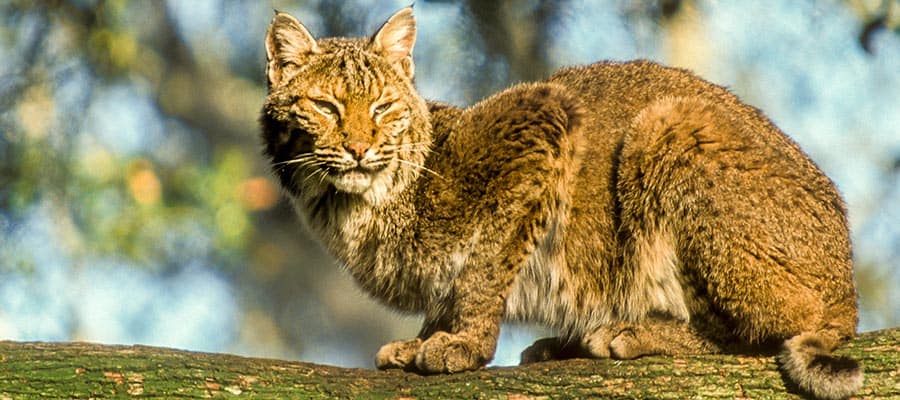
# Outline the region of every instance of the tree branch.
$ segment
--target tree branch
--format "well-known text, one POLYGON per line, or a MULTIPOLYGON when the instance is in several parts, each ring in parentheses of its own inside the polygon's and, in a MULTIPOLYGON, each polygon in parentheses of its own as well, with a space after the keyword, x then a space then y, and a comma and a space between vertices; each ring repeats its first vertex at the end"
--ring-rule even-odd
MULTIPOLYGON (((517 367, 499 367, 451 375, 423 376, 403 372, 340 368, 306 363, 191 352, 144 346, 114 346, 79 343, 34 343, 0 342, 0 398, 71 398, 148 396, 193 398, 246 396, 273 398, 378 398, 406 399, 419 398, 500 398, 505 399, 615 397, 666 399, 700 395, 704 398, 800 398, 787 389, 772 357, 721 355, 670 357, 648 357, 631 361, 597 360, 571 360, 540 363, 517 367)), ((863 334, 836 352, 862 361, 866 372, 866 382, 859 396, 863 398, 897 398, 900 394, 900 328, 863 334)))

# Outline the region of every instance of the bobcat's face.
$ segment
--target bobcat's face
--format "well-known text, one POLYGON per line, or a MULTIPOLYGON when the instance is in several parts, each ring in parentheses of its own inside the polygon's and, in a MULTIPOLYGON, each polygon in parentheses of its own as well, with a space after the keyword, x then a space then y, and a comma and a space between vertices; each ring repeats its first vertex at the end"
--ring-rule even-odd
POLYGON ((384 48, 391 43, 376 45, 379 33, 369 41, 362 39, 325 39, 317 42, 298 24, 286 19, 285 26, 278 30, 279 13, 270 31, 267 47, 270 59, 268 69, 270 92, 265 105, 262 120, 266 151, 272 158, 272 164, 284 187, 293 193, 319 192, 328 187, 344 193, 362 195, 369 201, 380 201, 398 185, 403 186, 410 178, 410 171, 417 173, 422 164, 430 142, 430 133, 425 102, 415 91, 411 83, 412 65, 409 55, 394 59, 384 48), (301 46, 308 47, 305 51, 295 52, 301 46))
MULTIPOLYGON (((360 194, 372 189, 372 185, 389 185, 393 174, 402 163, 418 163, 404 158, 404 154, 427 147, 415 133, 409 131, 412 109, 420 99, 411 98, 401 85, 391 84, 386 77, 394 71, 381 71, 372 67, 376 62, 356 64, 357 60, 341 60, 343 53, 320 55, 297 75, 291 83, 276 92, 287 102, 273 107, 280 109, 284 126, 279 138, 283 145, 272 154, 277 173, 290 173, 287 181, 296 186, 326 183, 343 192, 360 194)), ((351 57, 364 59, 373 56, 358 52, 351 57)))

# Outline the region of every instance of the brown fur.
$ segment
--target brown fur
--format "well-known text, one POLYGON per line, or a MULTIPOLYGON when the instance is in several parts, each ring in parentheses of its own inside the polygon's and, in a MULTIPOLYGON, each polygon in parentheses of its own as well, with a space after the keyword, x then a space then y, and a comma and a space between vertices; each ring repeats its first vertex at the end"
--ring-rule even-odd
POLYGON ((277 13, 266 39, 269 91, 261 120, 267 155, 302 220, 369 294, 397 310, 425 314, 425 322, 418 338, 386 344, 375 357, 378 368, 404 368, 427 372, 454 372, 482 367, 492 358, 503 319, 539 322, 559 330, 560 338, 540 340, 523 353, 523 362, 578 356, 633 358, 650 354, 711 353, 786 343, 780 359, 789 378, 802 389, 824 399, 850 396, 862 382, 857 363, 829 356, 832 349, 855 333, 857 307, 844 205, 830 180, 759 111, 742 103, 727 91, 684 71, 647 62, 603 63, 561 70, 544 82, 519 84, 466 109, 424 101, 412 87, 415 22, 409 8, 396 13, 371 39, 315 39, 293 17, 277 13))

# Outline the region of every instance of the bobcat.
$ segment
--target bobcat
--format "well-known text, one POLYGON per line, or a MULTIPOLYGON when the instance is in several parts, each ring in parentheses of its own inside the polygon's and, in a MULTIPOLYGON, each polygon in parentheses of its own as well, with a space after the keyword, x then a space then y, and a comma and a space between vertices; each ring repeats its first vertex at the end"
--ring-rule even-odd
POLYGON ((465 109, 421 99, 414 87, 412 53, 417 31, 411 7, 395 13, 370 39, 316 38, 291 15, 277 12, 265 36, 268 94, 260 117, 266 155, 302 222, 370 295, 398 311, 424 314, 424 323, 417 338, 385 344, 376 355, 377 368, 401 368, 427 373, 450 373, 481 368, 493 358, 502 319, 538 322, 558 330, 560 337, 540 340, 523 352, 522 362, 572 357, 631 359, 645 355, 780 350, 778 358, 788 379, 805 391, 823 399, 846 398, 863 384, 859 363, 829 354, 832 349, 855 334, 857 307, 845 206, 830 180, 758 110, 746 105, 726 90, 686 72, 645 61, 600 63, 560 70, 543 82, 518 84, 465 109))

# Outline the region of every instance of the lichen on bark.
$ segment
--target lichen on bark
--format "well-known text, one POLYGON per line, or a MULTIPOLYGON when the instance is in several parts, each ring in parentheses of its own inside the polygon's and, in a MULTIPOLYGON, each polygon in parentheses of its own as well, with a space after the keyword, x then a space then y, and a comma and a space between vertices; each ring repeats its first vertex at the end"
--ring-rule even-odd
MULTIPOLYGON (((786 387, 773 358, 741 355, 714 355, 667 357, 647 357, 630 361, 580 359, 539 363, 516 367, 496 367, 452 375, 422 376, 406 372, 343 368, 299 362, 184 351, 146 346, 116 346, 82 343, 40 343, 0 342, 0 399, 57 398, 195 398, 410 399, 496 399, 641 398, 674 399, 694 398, 793 399, 802 397, 786 387)), ((858 359, 865 367, 866 381, 857 398, 900 398, 900 328, 862 334, 835 353, 858 359)))

